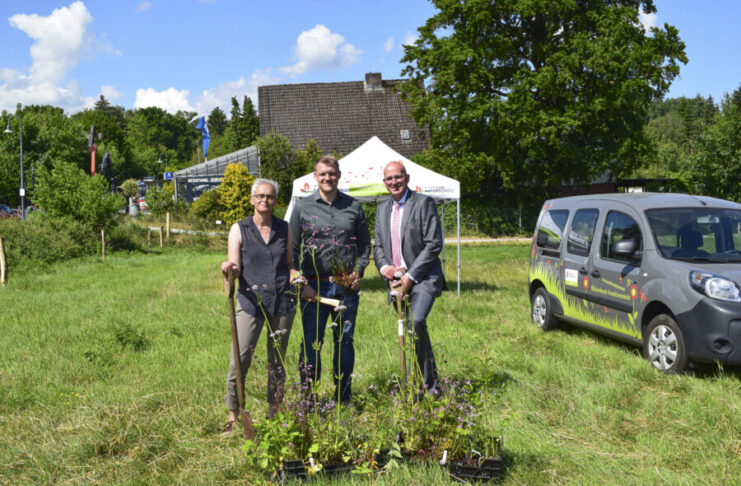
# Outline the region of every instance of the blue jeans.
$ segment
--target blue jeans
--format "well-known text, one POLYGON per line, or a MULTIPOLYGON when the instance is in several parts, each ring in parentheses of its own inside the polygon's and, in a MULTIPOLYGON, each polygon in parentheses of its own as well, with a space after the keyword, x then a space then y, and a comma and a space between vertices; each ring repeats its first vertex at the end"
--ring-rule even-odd
POLYGON ((321 354, 328 317, 331 325, 337 321, 337 325, 332 327, 334 344, 333 355, 333 375, 335 387, 334 397, 337 398, 339 385, 339 400, 343 403, 350 401, 351 391, 351 376, 353 372, 355 356, 353 341, 353 336, 359 301, 359 294, 343 288, 338 284, 326 281, 310 281, 309 284, 316 292, 318 283, 320 296, 342 300, 346 308, 341 315, 328 305, 313 302, 301 301, 303 331, 304 337, 302 342, 299 363, 302 384, 311 383, 318 383, 321 376, 321 354))

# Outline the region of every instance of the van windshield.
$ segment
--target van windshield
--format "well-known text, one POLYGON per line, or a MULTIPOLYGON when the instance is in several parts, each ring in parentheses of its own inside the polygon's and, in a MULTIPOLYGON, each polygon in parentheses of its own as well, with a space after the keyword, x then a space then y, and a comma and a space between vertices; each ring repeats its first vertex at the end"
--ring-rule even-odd
POLYGON ((666 258, 683 260, 725 263, 733 262, 741 264, 741 211, 733 209, 711 208, 664 208, 647 210, 646 214, 660 252, 666 258))

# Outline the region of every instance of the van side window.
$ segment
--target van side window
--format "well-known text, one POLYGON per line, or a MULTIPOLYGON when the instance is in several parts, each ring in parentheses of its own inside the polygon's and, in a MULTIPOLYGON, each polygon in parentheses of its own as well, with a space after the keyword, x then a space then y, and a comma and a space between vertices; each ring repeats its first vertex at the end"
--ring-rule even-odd
POLYGON ((551 211, 546 211, 543 217, 536 236, 537 245, 540 247, 558 250, 560 247, 563 229, 568 218, 568 210, 553 210, 551 211))
POLYGON ((615 254, 614 244, 623 240, 632 239, 635 241, 634 248, 639 256, 642 249, 642 234, 638 223, 631 217, 623 213, 615 211, 611 211, 607 216, 601 243, 601 252, 602 258, 633 264, 640 262, 640 258, 620 256, 615 254))
POLYGON ((590 250, 592 241, 599 212, 597 209, 581 209, 575 213, 568 236, 567 243, 567 251, 570 253, 583 256, 587 256, 590 250))

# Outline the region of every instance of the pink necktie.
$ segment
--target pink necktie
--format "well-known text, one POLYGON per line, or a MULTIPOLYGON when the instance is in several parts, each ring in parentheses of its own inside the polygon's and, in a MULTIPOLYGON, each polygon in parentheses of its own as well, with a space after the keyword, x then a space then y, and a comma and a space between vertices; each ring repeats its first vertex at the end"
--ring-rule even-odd
POLYGON ((392 212, 391 233, 392 253, 392 259, 395 267, 401 267, 400 235, 400 221, 401 217, 400 212, 401 204, 398 202, 394 202, 394 209, 392 212))

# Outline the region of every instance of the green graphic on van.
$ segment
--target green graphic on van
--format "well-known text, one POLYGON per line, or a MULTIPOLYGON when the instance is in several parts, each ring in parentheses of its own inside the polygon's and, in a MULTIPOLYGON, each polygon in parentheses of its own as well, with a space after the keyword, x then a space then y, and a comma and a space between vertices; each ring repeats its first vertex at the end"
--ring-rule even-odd
POLYGON ((557 297, 561 304, 564 315, 617 332, 641 339, 641 334, 636 325, 637 310, 635 300, 646 301, 646 296, 626 278, 623 285, 613 282, 601 281, 601 284, 607 284, 611 288, 595 287, 587 276, 579 279, 577 270, 564 268, 562 277, 561 269, 563 262, 552 260, 543 260, 533 256, 531 266, 530 281, 540 280, 544 285, 547 291, 557 297), (566 285, 575 288, 579 288, 589 292, 606 296, 623 302, 632 304, 632 311, 628 313, 611 310, 607 307, 566 293, 566 285))

